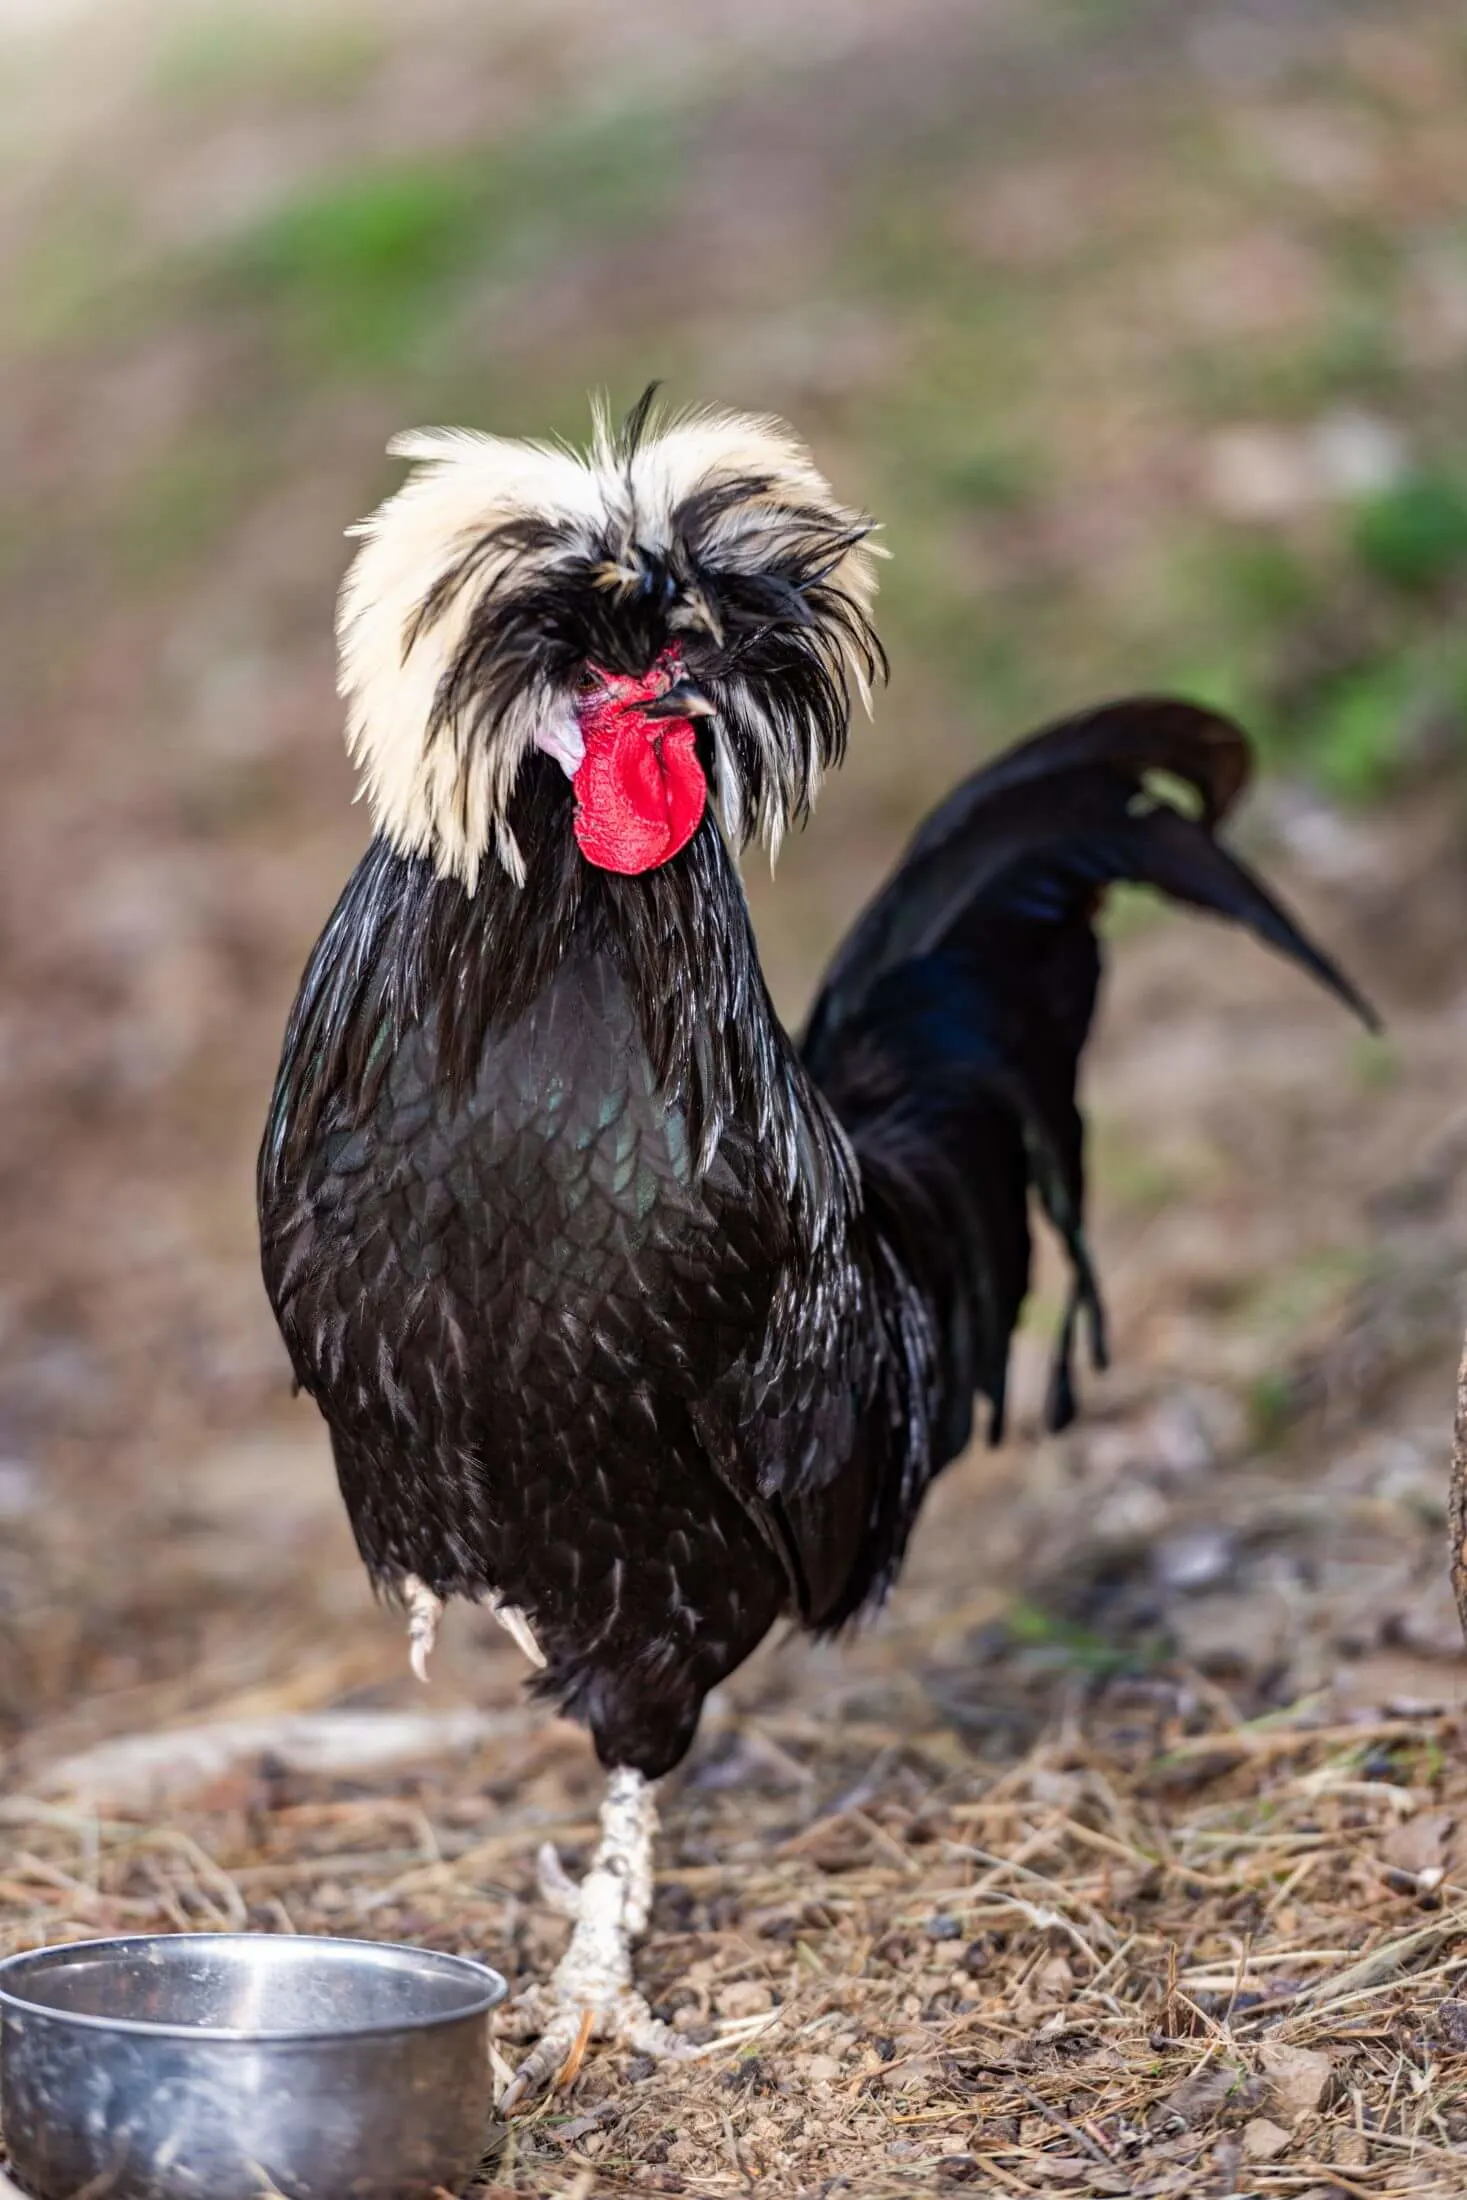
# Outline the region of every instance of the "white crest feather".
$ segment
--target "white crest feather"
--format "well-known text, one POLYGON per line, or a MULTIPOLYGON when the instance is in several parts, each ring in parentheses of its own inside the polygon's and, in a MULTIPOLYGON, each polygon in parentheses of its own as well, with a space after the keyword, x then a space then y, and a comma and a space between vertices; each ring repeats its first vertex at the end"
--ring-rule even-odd
MULTIPOLYGON (((378 831, 403 853, 428 855, 439 871, 473 885, 490 851, 522 883, 525 860, 505 819, 516 777, 540 728, 566 707, 566 697, 532 677, 487 732, 441 721, 441 690, 485 592, 526 554, 512 535, 496 548, 495 531, 525 520, 547 521, 560 539, 545 560, 667 551, 677 510, 694 492, 753 477, 766 485, 760 495, 736 500, 710 522, 704 544, 729 571, 758 571, 775 505, 827 516, 841 510, 802 443, 778 420, 713 411, 691 412, 654 425, 628 457, 620 448, 604 409, 597 409, 589 451, 449 429, 414 431, 395 437, 388 450, 414 466, 404 486, 349 532, 362 539, 342 589, 338 614, 339 689, 347 705, 347 741, 378 831), (472 551, 472 570, 423 617, 424 602, 472 551)), ((833 579, 864 612, 874 591, 873 545, 861 540, 846 552, 833 579)), ((727 829, 736 833, 746 814, 727 745, 720 744, 719 779, 727 829)), ((758 825, 775 846, 786 822, 781 803, 766 799, 758 825)), ((868 699, 866 670, 852 649, 838 643, 854 686, 868 699)))

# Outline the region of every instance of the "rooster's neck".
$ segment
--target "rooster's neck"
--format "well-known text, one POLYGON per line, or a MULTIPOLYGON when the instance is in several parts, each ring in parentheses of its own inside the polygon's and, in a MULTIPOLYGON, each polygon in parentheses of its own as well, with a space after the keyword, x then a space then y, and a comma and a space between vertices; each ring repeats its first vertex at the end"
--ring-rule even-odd
POLYGON ((379 839, 370 846, 322 935, 298 999, 264 1160, 286 1167, 309 1147, 323 1118, 364 1120, 407 1032, 431 1026, 439 1087, 447 1101, 466 1100, 479 1080, 486 1047, 509 1042, 517 1026, 548 1008, 568 963, 596 961, 608 969, 631 1009, 627 1043, 643 1054, 654 1085, 684 1119, 698 1167, 710 1166, 726 1126, 736 1118, 790 1165, 799 1142, 802 1072, 767 997, 739 875, 711 817, 671 863, 630 878, 595 869, 575 847, 564 806, 525 838, 527 879, 521 887, 494 863, 485 866, 473 891, 379 839))

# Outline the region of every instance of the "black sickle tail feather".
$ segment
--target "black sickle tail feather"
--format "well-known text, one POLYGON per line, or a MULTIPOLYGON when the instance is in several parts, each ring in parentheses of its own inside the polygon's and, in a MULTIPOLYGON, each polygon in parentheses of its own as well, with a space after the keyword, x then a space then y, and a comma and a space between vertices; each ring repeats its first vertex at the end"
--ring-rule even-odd
POLYGON ((804 1058, 854 1142, 875 1216, 926 1296, 939 1344, 933 1466, 951 1458, 969 1439, 975 1391, 990 1400, 990 1440, 1001 1437, 1009 1341, 1029 1284, 1031 1190, 1067 1247, 1073 1280, 1054 1355, 1046 1421, 1062 1428, 1075 1413, 1072 1361, 1076 1329, 1083 1316, 1096 1365, 1106 1363, 1105 1318, 1084 1232, 1084 1127, 1075 1096, 1078 1062, 1091 1025, 1102 964, 1093 922, 1108 885, 1131 881, 1240 924, 1308 971, 1372 1027, 1376 1018, 1354 987, 1214 833, 1250 776, 1247 738, 1223 716, 1176 700, 1140 698, 1114 703, 1041 732, 972 776, 926 821, 894 875, 854 927, 832 964, 803 1041, 804 1058))

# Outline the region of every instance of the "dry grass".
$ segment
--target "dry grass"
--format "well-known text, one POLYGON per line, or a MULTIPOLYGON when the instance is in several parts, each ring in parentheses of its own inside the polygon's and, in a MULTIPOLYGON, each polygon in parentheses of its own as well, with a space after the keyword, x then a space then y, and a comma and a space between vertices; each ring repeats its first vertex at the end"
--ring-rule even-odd
MULTIPOLYGON (((1330 1722, 1308 1705, 1240 1722, 1217 1688, 1174 1672, 1110 1681, 1076 1696, 1061 1722, 1008 1764, 975 1761, 915 1681, 892 1681, 902 1716, 739 1715, 716 1728, 711 1754, 670 1804, 656 1914, 641 1964, 654 2000, 709 2055, 674 2072, 593 2053, 575 2079, 498 2134, 486 2169, 491 2193, 899 2193, 926 2186, 1007 2192, 1416 2194, 1459 2191, 1467 2106, 1467 1791, 1457 1715, 1330 1722)), ((530 1898, 530 1855, 547 1834, 574 1851, 593 1832, 584 1753, 564 1731, 526 1723, 523 1735, 445 1773, 358 1793, 253 1763, 159 1823, 16 1795, 3 1805, 8 1855, 0 1890, 8 1945, 120 1931, 240 1928, 346 1931, 491 1952, 531 1975, 553 1958, 557 1934, 530 1898)))

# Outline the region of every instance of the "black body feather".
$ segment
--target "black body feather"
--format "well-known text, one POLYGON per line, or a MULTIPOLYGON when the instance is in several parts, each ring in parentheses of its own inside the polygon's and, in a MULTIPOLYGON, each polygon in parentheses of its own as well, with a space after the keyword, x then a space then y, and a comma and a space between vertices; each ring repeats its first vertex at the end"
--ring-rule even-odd
POLYGON ((1212 833, 1247 777, 1247 744, 1226 720, 1182 704, 1140 699, 1054 727, 976 774, 935 813, 837 955, 798 1049, 768 1002, 736 872, 713 819, 662 869, 626 879, 587 866, 573 842, 566 780, 546 757, 528 759, 509 820, 528 861, 524 889, 491 866, 473 891, 374 841, 311 958, 287 1035, 258 1178, 265 1277, 300 1383, 321 1404, 363 1560, 387 1589, 412 1573, 442 1596, 496 1594, 524 1610, 547 1656, 542 1691, 590 1725, 602 1760, 659 1775, 687 1750, 703 1698, 785 1613, 818 1630, 837 1627, 886 1591, 932 1476, 968 1442, 976 1394, 1001 1432, 1009 1340, 1029 1283, 1031 1192, 1068 1244, 1075 1286, 1056 1355, 1051 1421, 1073 1412, 1072 1330, 1082 1314, 1103 1360, 1104 1323, 1084 1234, 1084 1159, 1075 1080, 1101 973, 1092 917, 1107 884, 1129 878, 1246 925, 1368 1015, 1349 985, 1212 833), (1156 771, 1191 789, 1191 817, 1148 790, 1156 771))

